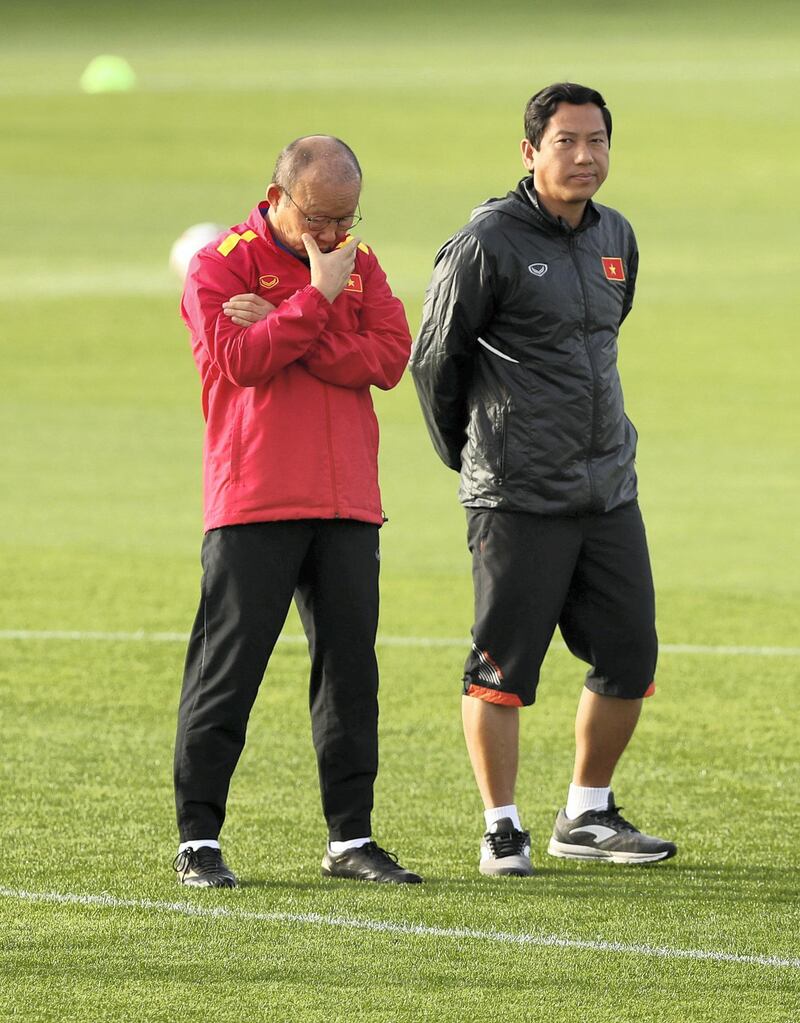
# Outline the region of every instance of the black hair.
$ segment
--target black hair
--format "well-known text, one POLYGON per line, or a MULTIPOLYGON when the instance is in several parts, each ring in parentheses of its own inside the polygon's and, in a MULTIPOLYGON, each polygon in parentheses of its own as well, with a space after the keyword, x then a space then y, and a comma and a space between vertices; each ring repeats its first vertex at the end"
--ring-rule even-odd
POLYGON ((611 114, 601 94, 595 90, 575 83, 564 82, 553 84, 537 92, 528 102, 525 109, 524 122, 525 135, 535 149, 539 149, 543 135, 551 118, 555 113, 558 106, 562 102, 575 105, 593 104, 599 107, 603 118, 610 147, 612 128, 611 114))

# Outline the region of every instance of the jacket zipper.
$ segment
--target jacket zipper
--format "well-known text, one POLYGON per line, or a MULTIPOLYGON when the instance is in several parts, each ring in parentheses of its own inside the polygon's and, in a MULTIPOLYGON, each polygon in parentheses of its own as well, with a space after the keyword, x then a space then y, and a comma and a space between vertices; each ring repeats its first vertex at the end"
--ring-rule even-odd
POLYGON ((323 384, 323 390, 327 435, 328 449, 333 497, 334 515, 335 518, 340 518, 340 512, 338 502, 338 488, 334 460, 334 454, 330 411, 328 391, 327 387, 323 384))
POLYGON ((240 406, 236 411, 232 431, 230 445, 230 464, 229 481, 230 485, 238 485, 240 482, 241 452, 242 448, 243 410, 240 406))
POLYGON ((507 444, 508 422, 508 406, 505 405, 500 408, 500 426, 501 442, 498 483, 503 485, 505 478, 507 444))
POLYGON ((595 448, 597 429, 598 400, 597 395, 597 370, 594 357, 589 342, 589 304, 584 275, 577 257, 574 234, 569 234, 568 239, 568 248, 579 279, 584 302, 585 315, 584 320, 584 344, 592 374, 592 418, 589 450, 586 458, 587 472, 590 490, 590 500, 593 505, 596 495, 591 464, 591 458, 595 448))

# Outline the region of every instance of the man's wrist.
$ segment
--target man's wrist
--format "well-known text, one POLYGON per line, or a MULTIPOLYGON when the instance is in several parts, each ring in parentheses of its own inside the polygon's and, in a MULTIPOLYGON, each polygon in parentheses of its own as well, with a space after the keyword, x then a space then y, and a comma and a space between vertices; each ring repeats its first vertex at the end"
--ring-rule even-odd
POLYGON ((311 289, 315 295, 322 297, 327 305, 331 307, 333 300, 328 298, 324 291, 317 285, 312 283, 307 286, 307 289, 311 289))

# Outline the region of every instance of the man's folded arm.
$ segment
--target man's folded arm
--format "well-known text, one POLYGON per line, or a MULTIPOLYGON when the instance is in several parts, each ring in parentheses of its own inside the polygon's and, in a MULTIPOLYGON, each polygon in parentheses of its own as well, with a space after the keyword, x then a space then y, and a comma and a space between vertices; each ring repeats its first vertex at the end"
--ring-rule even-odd
POLYGON ((330 305, 321 293, 311 285, 300 289, 260 320, 245 327, 237 325, 223 310, 223 304, 233 295, 249 291, 249 285, 238 275, 206 253, 193 260, 190 266, 181 311, 194 336, 199 339, 213 362, 230 382, 243 387, 264 384, 289 364, 301 358, 318 338, 329 318, 330 305))

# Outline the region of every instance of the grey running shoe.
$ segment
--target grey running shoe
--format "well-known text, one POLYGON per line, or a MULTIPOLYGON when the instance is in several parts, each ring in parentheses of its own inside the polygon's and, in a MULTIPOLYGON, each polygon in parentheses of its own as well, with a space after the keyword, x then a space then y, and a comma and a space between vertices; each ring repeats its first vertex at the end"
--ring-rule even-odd
POLYGON ((484 835, 481 844, 479 869, 482 874, 489 876, 531 876, 533 872, 530 857, 530 836, 528 832, 516 829, 510 818, 502 818, 490 826, 484 835))
POLYGON ((622 817, 611 792, 606 809, 588 811, 573 820, 568 819, 563 808, 559 811, 547 852, 554 857, 583 860, 600 860, 622 864, 642 864, 669 859, 676 854, 677 848, 674 843, 642 833, 622 817))
POLYGON ((200 887, 219 887, 232 888, 237 886, 237 878, 224 862, 220 849, 200 846, 197 850, 187 849, 177 854, 173 866, 178 874, 178 882, 185 885, 200 887))
POLYGON ((327 877, 351 879, 387 883, 421 883, 423 879, 418 875, 404 868, 399 864, 397 856, 380 848, 375 842, 370 842, 362 846, 335 854, 327 850, 322 861, 321 876, 327 877))

